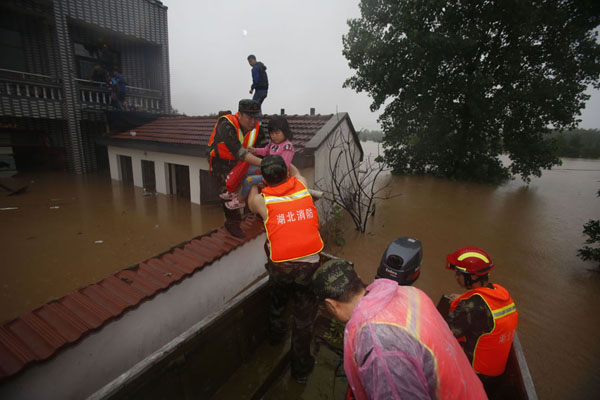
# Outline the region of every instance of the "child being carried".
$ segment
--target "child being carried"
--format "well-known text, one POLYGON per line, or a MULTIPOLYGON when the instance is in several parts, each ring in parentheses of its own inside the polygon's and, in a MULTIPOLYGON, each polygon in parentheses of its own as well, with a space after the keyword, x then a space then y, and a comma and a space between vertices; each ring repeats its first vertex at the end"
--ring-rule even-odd
MULTIPOLYGON (((271 141, 263 148, 254 148, 250 147, 249 150, 252 154, 263 157, 270 155, 278 155, 283 158, 289 170, 294 154, 294 149, 291 140, 293 135, 289 127, 287 119, 282 116, 275 115, 270 117, 268 125, 268 131, 271 141)), ((241 195, 224 204, 227 208, 232 210, 245 207, 245 202, 250 190, 251 186, 261 184, 263 180, 260 174, 260 167, 251 165, 243 181, 241 195)))

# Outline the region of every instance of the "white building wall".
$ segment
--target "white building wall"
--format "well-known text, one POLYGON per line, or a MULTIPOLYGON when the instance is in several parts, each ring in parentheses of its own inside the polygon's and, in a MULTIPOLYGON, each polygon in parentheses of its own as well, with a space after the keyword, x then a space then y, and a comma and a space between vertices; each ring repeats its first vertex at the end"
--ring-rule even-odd
MULTIPOLYGON (((315 152, 314 159, 315 162, 313 186, 327 192, 332 192, 332 177, 330 171, 330 159, 333 164, 342 150, 342 141, 350 140, 352 152, 354 150, 354 158, 357 169, 360 163, 360 150, 353 138, 349 124, 344 120, 323 142, 315 152)), ((319 215, 322 220, 327 218, 330 212, 330 202, 326 201, 319 201, 317 207, 319 211, 319 215)), ((342 155, 336 173, 340 177, 352 167, 346 164, 344 155, 342 155)), ((349 180, 343 184, 350 185, 349 180)))
POLYGON ((189 167, 190 187, 190 199, 193 203, 200 204, 200 170, 208 170, 208 160, 203 157, 199 157, 147 151, 113 146, 108 146, 109 164, 112 179, 121 180, 121 174, 119 169, 118 160, 118 155, 130 156, 132 160, 134 185, 139 187, 143 187, 141 160, 153 161, 155 169, 156 188, 157 192, 164 194, 170 194, 168 179, 168 168, 167 164, 174 164, 185 165, 189 167))

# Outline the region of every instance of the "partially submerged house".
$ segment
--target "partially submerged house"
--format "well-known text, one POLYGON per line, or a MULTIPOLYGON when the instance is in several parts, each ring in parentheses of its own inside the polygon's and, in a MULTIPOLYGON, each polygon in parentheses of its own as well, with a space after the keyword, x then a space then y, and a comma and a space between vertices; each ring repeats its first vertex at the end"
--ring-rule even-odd
MULTIPOLYGON (((163 253, 113 274, 97 283, 83 287, 0 326, 0 399, 82 399, 92 395, 120 376, 135 370, 163 348, 176 345, 187 332, 198 330, 197 326, 234 299, 245 295, 248 287, 265 275, 264 229, 261 218, 250 216, 241 223, 246 238, 240 240, 230 235, 223 227, 180 244, 163 253)), ((207 393, 215 390, 224 378, 233 371, 249 352, 242 347, 225 348, 220 358, 209 364, 208 372, 199 373, 193 368, 185 373, 186 379, 205 382, 194 386, 195 398, 205 398, 207 393), (211 375, 211 371, 219 371, 218 377, 211 375)), ((251 310, 245 310, 237 319, 249 318, 250 330, 242 332, 236 323, 237 337, 244 342, 257 342, 264 337, 265 324, 260 324, 251 310)), ((232 339, 224 333, 200 345, 214 348, 219 340, 232 339)), ((208 363, 207 353, 202 349, 199 357, 208 363)), ((164 398, 179 398, 176 391, 164 398)), ((182 382, 177 389, 185 390, 186 383, 182 382)), ((186 360, 179 360, 176 364, 185 364, 186 360)))
MULTIPOLYGON (((124 181, 153 192, 180 196, 198 204, 218 200, 214 181, 208 171, 207 143, 217 120, 217 116, 201 116, 197 117, 162 117, 147 124, 98 141, 108 147, 110 170, 112 179, 124 181)), ((340 150, 341 140, 350 143, 350 149, 358 154, 357 160, 362 159, 362 148, 356 132, 347 112, 327 115, 286 115, 294 136, 292 140, 295 150, 293 162, 307 179, 310 186, 314 186, 316 182, 325 183, 330 175, 329 166, 329 156, 340 150), (337 150, 331 150, 337 146, 337 150)), ((261 123, 268 124, 269 118, 267 114, 261 123)))
POLYGON ((130 0, 122 1, 100 0, 3 0, 0 4, 0 151, 0 176, 12 175, 21 170, 67 169, 82 173, 105 168, 105 147, 96 145, 95 140, 106 133, 106 111, 111 110, 110 91, 104 79, 92 79, 94 69, 102 66, 107 73, 117 68, 127 79, 127 102, 133 111, 155 114, 170 113, 171 107, 168 46, 167 9, 159 0, 130 0))

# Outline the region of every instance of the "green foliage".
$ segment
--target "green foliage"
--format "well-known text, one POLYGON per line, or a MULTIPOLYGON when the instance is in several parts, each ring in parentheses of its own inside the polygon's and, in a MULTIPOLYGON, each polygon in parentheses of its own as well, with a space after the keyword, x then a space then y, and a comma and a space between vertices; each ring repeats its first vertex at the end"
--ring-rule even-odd
POLYGON ((376 130, 370 130, 364 129, 360 131, 359 130, 358 135, 360 140, 364 142, 365 141, 383 142, 382 141, 384 136, 382 131, 376 130))
POLYGON ((600 158, 600 130, 596 129, 576 129, 564 132, 556 132, 555 137, 557 145, 557 155, 561 157, 584 158, 600 158))
MULTIPOLYGON (((596 244, 596 247, 584 246, 583 248, 579 249, 577 253, 580 258, 585 261, 592 260, 600 263, 600 247, 597 246, 600 245, 600 220, 589 220, 584 226, 583 233, 589 238, 584 242, 587 244, 596 244)), ((600 196, 600 189, 598 192, 598 196, 600 196)))
POLYGON ((540 176, 542 170, 561 163, 556 154, 556 142, 550 135, 550 126, 560 129, 574 128, 577 122, 576 117, 589 97, 584 92, 588 85, 600 86, 600 45, 596 42, 600 11, 600 2, 568 0, 495 1, 485 0, 458 1, 436 0, 421 2, 406 0, 362 0, 360 4, 362 18, 348 20, 349 30, 343 39, 345 56, 356 74, 345 82, 345 86, 369 93, 373 100, 371 110, 386 107, 380 119, 383 128, 386 160, 396 173, 430 174, 449 178, 496 182, 517 174, 527 181, 531 175, 540 176), (512 163, 504 166, 499 157, 507 153, 512 163))

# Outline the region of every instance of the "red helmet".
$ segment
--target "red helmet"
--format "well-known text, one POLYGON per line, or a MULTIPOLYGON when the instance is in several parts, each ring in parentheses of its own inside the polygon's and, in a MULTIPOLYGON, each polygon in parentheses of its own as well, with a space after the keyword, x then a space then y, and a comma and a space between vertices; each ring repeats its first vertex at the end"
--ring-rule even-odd
POLYGON ((464 273, 473 274, 479 276, 486 275, 495 266, 487 253, 483 250, 477 247, 462 247, 451 254, 447 255, 447 263, 446 268, 464 273))

